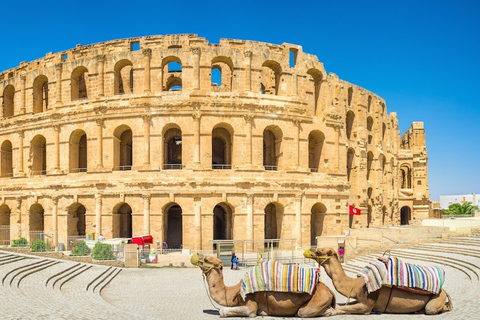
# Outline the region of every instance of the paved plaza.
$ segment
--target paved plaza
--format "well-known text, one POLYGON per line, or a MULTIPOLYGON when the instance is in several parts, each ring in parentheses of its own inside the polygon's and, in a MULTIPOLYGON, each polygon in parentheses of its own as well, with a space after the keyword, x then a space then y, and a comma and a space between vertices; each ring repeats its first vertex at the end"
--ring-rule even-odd
MULTIPOLYGON (((144 268, 136 269, 118 268, 15 254, 0 250, 0 277, 2 281, 0 289, 0 319, 219 319, 219 314, 208 298, 199 268, 144 268)), ((433 244, 423 244, 404 249, 391 250, 391 254, 418 264, 432 264, 441 265, 446 270, 446 282, 444 287, 453 299, 454 308, 452 312, 434 316, 426 316, 422 314, 408 315, 341 315, 334 318, 357 319, 366 319, 370 317, 377 319, 476 319, 480 310, 478 306, 478 288, 480 277, 480 234, 467 237, 456 238, 433 244)), ((353 277, 359 269, 379 255, 359 256, 343 266, 348 274, 353 277)), ((244 270, 234 271, 224 268, 225 285, 233 285, 241 279, 244 270)), ((322 280, 333 290, 331 282, 322 270, 322 280)), ((346 299, 336 292, 338 303, 345 303, 346 299)), ((305 266, 312 266, 312 260, 304 260, 305 266)), ((279 319, 279 317, 263 317, 263 319, 279 319)))

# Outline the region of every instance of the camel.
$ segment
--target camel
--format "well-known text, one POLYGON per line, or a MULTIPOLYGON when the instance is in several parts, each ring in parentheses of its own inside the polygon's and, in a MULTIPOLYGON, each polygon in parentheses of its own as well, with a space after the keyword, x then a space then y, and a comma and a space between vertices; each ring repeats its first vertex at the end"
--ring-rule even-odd
POLYGON ((335 297, 332 291, 323 283, 318 283, 312 295, 305 293, 283 292, 268 291, 264 292, 258 292, 247 294, 244 300, 240 294, 241 285, 242 281, 232 286, 225 286, 223 278, 223 265, 220 259, 195 253, 191 258, 191 263, 196 266, 200 267, 206 280, 211 298, 217 303, 225 307, 220 309, 220 317, 256 317, 257 315, 264 316, 297 316, 302 318, 324 316, 331 316, 336 314, 335 305, 335 297))
POLYGON ((414 293, 407 289, 383 285, 379 290, 368 293, 363 277, 351 278, 346 275, 342 267, 337 254, 333 248, 317 248, 315 249, 308 249, 304 252, 304 256, 318 262, 320 266, 323 266, 328 276, 332 279, 335 289, 340 293, 346 297, 356 299, 356 303, 336 307, 338 314, 370 314, 372 311, 382 313, 411 313, 423 311, 428 315, 437 314, 453 310, 453 305, 450 297, 443 288, 439 294, 433 294, 426 291, 420 290, 414 293))

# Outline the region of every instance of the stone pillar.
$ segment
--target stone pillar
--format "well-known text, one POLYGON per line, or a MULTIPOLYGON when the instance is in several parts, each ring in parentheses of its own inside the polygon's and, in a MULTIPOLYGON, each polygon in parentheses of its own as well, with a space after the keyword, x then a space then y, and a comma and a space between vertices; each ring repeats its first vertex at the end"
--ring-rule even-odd
POLYGON ((255 118, 251 115, 245 115, 244 118, 246 122, 246 142, 245 146, 246 150, 245 159, 247 167, 252 165, 252 126, 253 118, 255 118))
POLYGON ((59 161, 60 153, 60 140, 59 133, 60 129, 59 125, 56 125, 52 128, 54 128, 54 148, 55 146, 54 155, 54 166, 53 170, 57 172, 60 168, 60 159, 59 161))
POLYGON ((104 96, 104 66, 106 59, 105 55, 99 55, 98 57, 97 55, 98 69, 98 97, 100 97, 104 96))
POLYGON ((102 233, 102 195, 97 193, 98 194, 95 194, 96 205, 95 209, 96 217, 95 238, 98 239, 98 238, 102 233))
POLYGON ((194 166, 199 166, 201 161, 200 160, 200 123, 201 115, 197 107, 196 110, 192 115, 194 122, 194 166))
POLYGON ((294 158, 293 156, 294 162, 294 170, 298 170, 300 166, 300 139, 301 121, 300 121, 296 119, 292 121, 295 127, 294 132, 294 158))
POLYGON ((145 168, 151 167, 150 166, 150 128, 151 116, 149 115, 143 115, 143 123, 144 143, 144 162, 143 164, 145 168))
MULTIPOLYGON (((249 240, 254 240, 253 227, 253 220, 254 210, 253 203, 254 201, 253 194, 247 194, 245 195, 246 199, 247 208, 246 227, 246 239, 249 240)), ((247 246, 249 250, 253 249, 253 242, 249 242, 247 246)))
POLYGON ((151 195, 149 194, 143 194, 142 196, 143 200, 144 210, 144 233, 145 235, 149 235, 150 233, 150 201, 151 195))
POLYGON ((58 207, 58 199, 57 197, 53 197, 52 200, 53 204, 52 211, 52 225, 53 237, 53 241, 54 247, 57 247, 58 245, 58 219, 57 215, 58 207))
POLYGON ((201 250, 202 248, 202 243, 201 222, 201 199, 199 198, 195 198, 194 201, 194 228, 195 232, 194 234, 195 240, 194 249, 197 250, 201 250))
POLYGON ((301 217, 302 199, 302 195, 297 195, 295 198, 295 235, 294 235, 297 239, 297 244, 298 246, 302 246, 302 234, 301 217))
POLYGON ((22 114, 26 113, 26 77, 25 75, 21 75, 20 77, 21 81, 21 88, 22 94, 21 92, 20 114, 22 114))
POLYGON ((146 93, 150 93, 151 91, 150 69, 150 66, 152 51, 151 49, 144 49, 143 48, 142 53, 144 57, 144 66, 145 64, 144 71, 144 92, 146 93))
POLYGON ((24 133, 23 131, 19 131, 18 133, 19 139, 19 144, 18 142, 19 147, 18 156, 18 174, 19 176, 23 176, 24 174, 24 154, 23 156, 24 148, 23 143, 24 133))
POLYGON ((97 153, 97 168, 99 169, 103 169, 103 119, 96 119, 97 127, 97 148, 98 146, 97 153))
MULTIPOLYGON (((21 209, 22 199, 20 198, 16 198, 16 229, 17 227, 16 233, 16 237, 14 238, 18 239, 22 236, 21 231, 21 209)), ((13 237, 12 233, 10 236, 11 240, 13 237)))
POLYGON ((64 66, 60 63, 55 65, 55 70, 56 84, 56 104, 59 105, 62 103, 62 66, 64 66))
POLYGON ((200 88, 200 53, 201 51, 199 47, 192 47, 191 50, 193 54, 193 90, 199 90, 200 88))
POLYGON ((244 51, 244 55, 246 59, 245 64, 245 91, 252 91, 251 82, 251 70, 252 56, 252 52, 250 51, 244 51))

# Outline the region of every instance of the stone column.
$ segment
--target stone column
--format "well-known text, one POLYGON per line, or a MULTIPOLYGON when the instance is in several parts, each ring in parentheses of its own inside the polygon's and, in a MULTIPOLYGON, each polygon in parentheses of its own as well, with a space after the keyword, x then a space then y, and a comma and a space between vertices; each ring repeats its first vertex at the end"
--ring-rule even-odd
MULTIPOLYGON (((252 240, 254 239, 253 228, 253 218, 254 212, 253 203, 254 201, 253 194, 245 194, 247 207, 246 228, 246 239, 248 240, 252 240)), ((253 249, 253 242, 251 242, 247 245, 249 250, 253 249)))
POLYGON ((144 233, 145 235, 149 235, 150 233, 150 201, 151 195, 149 194, 143 194, 142 196, 143 200, 144 210, 144 233))
POLYGON ((151 92, 151 88, 150 71, 150 66, 152 51, 151 49, 144 49, 143 48, 142 53, 144 57, 144 66, 145 64, 144 71, 144 92, 148 94, 149 93, 151 92))
POLYGON ((297 239, 297 245, 302 246, 302 234, 301 217, 302 199, 302 195, 297 195, 295 198, 295 236, 297 239))
POLYGON ((102 195, 98 193, 96 195, 95 193, 96 206, 95 210, 96 216, 96 221, 95 233, 96 240, 102 233, 102 195))
MULTIPOLYGON (((21 209, 22 199, 20 198, 16 198, 16 224, 17 228, 16 233, 16 237, 17 239, 21 237, 22 236, 21 231, 21 209)), ((11 239, 13 235, 10 235, 11 239)))
POLYGON ((98 97, 100 97, 104 96, 104 66, 106 59, 105 55, 99 55, 98 57, 97 55, 98 69, 98 97))
POLYGON ((193 54, 193 90, 199 90, 200 88, 200 53, 201 51, 199 47, 192 47, 191 50, 193 54))
POLYGON ((202 248, 202 243, 201 222, 201 199, 199 198, 195 198, 194 201, 194 227, 195 231, 194 235, 195 239, 194 249, 197 250, 201 250, 202 248))
POLYGON ((294 158, 294 168, 294 170, 298 170, 300 166, 300 139, 301 121, 300 121, 296 119, 292 121, 295 127, 294 132, 294 158))
POLYGON ((20 77, 21 81, 21 88, 22 94, 21 92, 20 114, 22 114, 26 113, 26 77, 25 75, 21 75, 20 77))
POLYGON ((245 60, 245 91, 250 91, 252 90, 251 85, 251 70, 252 56, 252 52, 250 51, 244 51, 245 60))
POLYGON ((97 168, 99 169, 103 169, 103 119, 96 119, 97 127, 97 148, 98 146, 97 153, 97 168))
POLYGON ((60 163, 59 159, 60 155, 60 141, 59 133, 60 129, 59 125, 56 125, 52 128, 54 128, 54 142, 55 146, 54 155, 54 166, 53 170, 57 172, 60 168, 59 162, 60 163))
POLYGON ((58 245, 58 219, 57 215, 58 207, 58 199, 57 197, 53 197, 52 200, 53 204, 52 211, 52 225, 53 237, 53 241, 54 247, 57 247, 58 245))
POLYGON ((19 147, 18 156, 18 174, 19 176, 23 176, 24 174, 24 154, 23 156, 24 148, 23 143, 24 133, 23 131, 19 131, 18 133, 19 139, 19 144, 18 142, 19 147))
POLYGON ((245 146, 246 150, 246 154, 245 159, 247 167, 248 166, 252 165, 252 126, 253 118, 255 118, 251 115, 245 115, 244 118, 246 122, 246 144, 245 146))
POLYGON ((150 126, 151 116, 149 115, 144 115, 142 116, 143 120, 143 124, 144 142, 144 152, 145 150, 144 158, 144 162, 143 164, 145 168, 151 167, 150 166, 150 126))
POLYGON ((55 70, 56 84, 56 104, 59 105, 62 103, 62 66, 64 66, 60 63, 55 65, 55 70))
POLYGON ((201 162, 200 159, 200 123, 201 115, 197 107, 196 110, 192 115, 194 122, 194 166, 199 166, 201 162))

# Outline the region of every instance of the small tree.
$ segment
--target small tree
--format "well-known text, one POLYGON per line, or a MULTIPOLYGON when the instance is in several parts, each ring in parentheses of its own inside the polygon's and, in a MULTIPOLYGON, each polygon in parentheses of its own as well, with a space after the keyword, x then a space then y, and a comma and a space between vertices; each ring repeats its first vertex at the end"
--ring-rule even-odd
POLYGON ((448 215, 467 215, 471 214, 473 210, 478 210, 480 209, 476 206, 472 205, 472 203, 470 202, 465 202, 461 204, 459 203, 455 203, 451 204, 447 210, 444 210, 444 213, 448 215))
POLYGON ((87 245, 85 241, 81 241, 75 243, 71 253, 72 256, 87 256, 90 252, 90 250, 87 245))
POLYGON ((39 239, 33 243, 31 250, 33 252, 43 252, 47 251, 47 246, 45 242, 43 240, 39 239))
POLYGON ((26 247, 28 246, 28 242, 26 238, 22 237, 19 239, 14 239, 13 242, 12 247, 26 247))
POLYGON ((93 259, 100 260, 112 260, 115 258, 114 257, 111 244, 106 244, 101 242, 97 242, 94 247, 91 255, 93 259))

